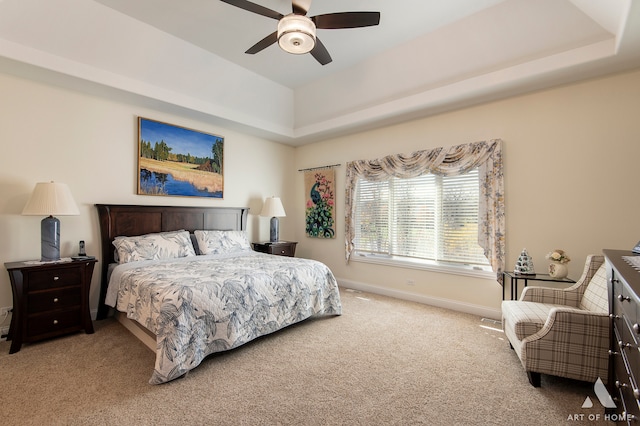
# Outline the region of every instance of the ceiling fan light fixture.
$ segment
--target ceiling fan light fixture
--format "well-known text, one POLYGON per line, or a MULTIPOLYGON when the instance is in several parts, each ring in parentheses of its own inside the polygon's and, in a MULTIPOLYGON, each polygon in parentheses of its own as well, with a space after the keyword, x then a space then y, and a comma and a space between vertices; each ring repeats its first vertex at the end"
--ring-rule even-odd
POLYGON ((310 52, 315 47, 316 37, 316 28, 314 23, 306 16, 295 14, 291 14, 281 18, 278 24, 277 37, 279 46, 288 53, 297 54, 304 54, 310 52))

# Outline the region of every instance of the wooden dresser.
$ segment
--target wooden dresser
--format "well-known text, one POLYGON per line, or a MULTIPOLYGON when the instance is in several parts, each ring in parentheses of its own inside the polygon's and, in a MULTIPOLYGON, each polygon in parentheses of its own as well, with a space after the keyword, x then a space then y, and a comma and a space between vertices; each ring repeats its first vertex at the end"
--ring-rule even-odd
POLYGON ((640 300, 640 272, 632 267, 623 257, 634 256, 630 250, 603 250, 607 264, 607 275, 610 285, 610 315, 612 319, 611 344, 611 359, 608 384, 609 391, 617 406, 616 412, 618 419, 631 424, 638 424, 640 420, 640 300))

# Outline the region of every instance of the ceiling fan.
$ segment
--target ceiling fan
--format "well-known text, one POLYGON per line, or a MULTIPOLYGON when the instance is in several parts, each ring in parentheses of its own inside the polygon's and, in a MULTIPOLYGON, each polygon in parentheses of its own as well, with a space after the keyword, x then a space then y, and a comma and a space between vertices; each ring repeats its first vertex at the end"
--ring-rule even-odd
POLYGON ((343 12, 318 15, 310 17, 306 17, 312 0, 292 0, 292 14, 285 15, 249 1, 243 0, 220 0, 226 3, 257 14, 278 20, 277 31, 270 34, 250 48, 244 53, 255 54, 277 42, 282 49, 290 53, 297 54, 309 53, 322 65, 326 65, 332 61, 330 54, 322 43, 316 36, 316 29, 336 29, 365 27, 378 25, 380 20, 380 12, 343 12))

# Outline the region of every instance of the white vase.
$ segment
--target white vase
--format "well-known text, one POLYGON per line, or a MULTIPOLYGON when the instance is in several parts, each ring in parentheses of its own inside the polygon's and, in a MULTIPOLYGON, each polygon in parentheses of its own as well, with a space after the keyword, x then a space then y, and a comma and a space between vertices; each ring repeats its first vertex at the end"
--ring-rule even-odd
POLYGON ((549 275, 554 278, 559 279, 561 279, 567 277, 568 273, 568 269, 565 263, 553 262, 549 264, 549 275))

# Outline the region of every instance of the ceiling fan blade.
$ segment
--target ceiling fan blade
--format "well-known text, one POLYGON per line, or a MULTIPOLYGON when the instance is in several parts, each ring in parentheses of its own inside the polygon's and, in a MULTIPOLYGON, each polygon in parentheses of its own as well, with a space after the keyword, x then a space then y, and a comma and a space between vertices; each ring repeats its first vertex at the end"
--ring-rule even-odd
POLYGON ((250 54, 255 54, 259 52, 273 44, 277 42, 277 31, 267 36, 246 51, 245 53, 250 54))
POLYGON ((280 13, 259 5, 245 0, 220 0, 223 2, 237 7, 260 15, 278 20, 285 16, 280 13))
POLYGON ((309 52, 321 65, 325 65, 332 62, 332 58, 326 48, 320 40, 316 36, 316 40, 315 47, 309 52))
POLYGON ((319 15, 310 18, 319 29, 330 29, 353 28, 372 26, 378 25, 380 20, 380 12, 340 12, 338 13, 334 13, 319 15))
POLYGON ((308 12, 311 4, 311 0, 292 0, 292 5, 293 13, 297 14, 306 15, 308 12))

